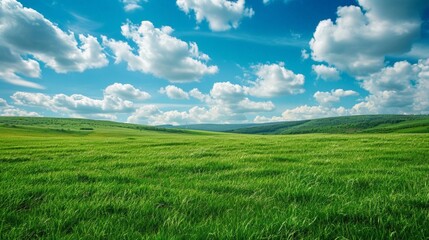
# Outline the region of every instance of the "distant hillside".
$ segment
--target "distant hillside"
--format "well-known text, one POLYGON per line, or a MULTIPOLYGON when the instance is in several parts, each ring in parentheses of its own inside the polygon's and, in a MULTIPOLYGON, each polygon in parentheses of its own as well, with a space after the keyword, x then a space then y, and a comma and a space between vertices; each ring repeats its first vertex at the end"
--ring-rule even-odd
POLYGON ((177 133, 200 134, 208 134, 200 131, 225 132, 231 133, 254 134, 267 134, 271 135, 282 134, 332 133, 390 133, 394 132, 399 133, 429 133, 429 115, 364 115, 362 116, 356 116, 338 117, 297 121, 256 124, 201 124, 178 126, 174 126, 168 125, 155 127, 135 124, 121 123, 116 122, 84 119, 56 118, 34 117, 0 117, 0 127, 13 128, 20 128, 35 131, 54 132, 58 132, 74 134, 89 134, 92 132, 101 130, 104 131, 109 130, 123 131, 127 130, 168 132, 177 133))
POLYGON ((0 127, 19 128, 23 128, 31 130, 52 131, 68 133, 89 133, 92 131, 103 129, 115 129, 119 130, 123 129, 132 130, 140 130, 166 132, 180 133, 191 132, 186 130, 174 129, 169 129, 158 127, 149 126, 134 124, 122 123, 110 121, 96 120, 85 119, 67 118, 32 117, 0 117, 0 127))
POLYGON ((253 123, 250 123, 246 124, 199 124, 181 125, 177 126, 171 125, 162 125, 158 126, 158 127, 170 129, 189 129, 194 130, 209 131, 222 132, 226 132, 238 129, 248 128, 260 126, 266 126, 274 124, 278 124, 276 123, 267 123, 261 124, 253 123))
POLYGON ((355 116, 337 117, 309 120, 302 121, 284 122, 275 124, 258 126, 236 129, 229 131, 234 133, 257 134, 295 134, 318 133, 388 133, 392 132, 415 133, 429 133, 429 115, 364 115, 362 116, 355 116))

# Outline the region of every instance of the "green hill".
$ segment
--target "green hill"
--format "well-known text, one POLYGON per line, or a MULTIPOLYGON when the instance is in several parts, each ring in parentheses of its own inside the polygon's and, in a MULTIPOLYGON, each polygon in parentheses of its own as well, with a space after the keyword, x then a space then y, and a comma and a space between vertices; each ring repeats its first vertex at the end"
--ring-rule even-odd
POLYGON ((207 131, 222 132, 226 132, 238 129, 254 127, 265 126, 276 124, 278 123, 266 123, 262 124, 254 123, 247 123, 245 124, 197 124, 181 125, 177 126, 171 125, 162 125, 158 126, 158 127, 170 129, 179 129, 198 130, 207 131))
POLYGON ((228 132, 252 134, 296 134, 319 133, 389 133, 396 132, 425 133, 429 133, 429 115, 363 115, 361 116, 356 116, 336 117, 301 121, 285 122, 274 124, 257 126, 245 128, 235 129, 228 132))
POLYGON ((36 117, 0 117, 0 128, 13 128, 17 130, 21 129, 21 131, 47 133, 60 133, 79 134, 84 135, 96 132, 98 133, 116 131, 132 132, 136 130, 141 131, 145 130, 146 131, 169 132, 174 133, 184 133, 195 134, 199 132, 177 129, 169 129, 160 127, 156 127, 134 124, 122 123, 110 121, 84 119, 70 118, 58 118, 36 117))
POLYGON ((223 132, 249 134, 298 134, 321 133, 418 133, 429 133, 429 115, 363 115, 361 116, 355 116, 337 117, 298 121, 266 123, 258 124, 199 124, 176 126, 166 125, 157 127, 108 121, 91 120, 87 119, 53 118, 15 117, 0 117, 0 126, 19 128, 32 131, 53 132, 60 132, 72 134, 89 134, 94 131, 103 131, 115 129, 119 131, 134 130, 140 130, 164 132, 196 134, 203 134, 201 131, 223 132))

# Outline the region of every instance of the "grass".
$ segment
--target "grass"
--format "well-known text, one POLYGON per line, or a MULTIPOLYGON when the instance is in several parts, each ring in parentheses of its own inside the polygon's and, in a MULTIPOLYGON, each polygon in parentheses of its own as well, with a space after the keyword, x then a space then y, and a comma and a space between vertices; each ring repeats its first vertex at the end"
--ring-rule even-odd
POLYGON ((429 134, 319 134, 271 136, 228 134, 184 131, 168 132, 132 125, 82 120, 32 119, 0 118, 0 239, 262 239, 428 239, 429 233, 429 134))
POLYGON ((228 132, 254 134, 297 134, 320 133, 395 133, 429 133, 429 115, 361 115, 359 116, 333 117, 309 120, 286 122, 261 124, 256 126, 232 129, 228 132))

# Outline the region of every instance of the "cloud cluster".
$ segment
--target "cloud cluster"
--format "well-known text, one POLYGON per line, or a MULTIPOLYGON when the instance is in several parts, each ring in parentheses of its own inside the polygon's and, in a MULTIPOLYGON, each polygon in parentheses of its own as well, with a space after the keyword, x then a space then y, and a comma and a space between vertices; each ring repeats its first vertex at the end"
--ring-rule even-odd
POLYGON ((214 74, 218 72, 217 66, 209 66, 205 63, 209 60, 209 56, 200 52, 196 43, 187 43, 172 36, 173 28, 166 26, 157 29, 150 21, 144 21, 139 25, 134 25, 129 22, 125 24, 121 27, 122 35, 136 44, 138 48, 134 49, 126 42, 113 40, 103 36, 103 44, 112 50, 115 58, 115 63, 126 62, 130 71, 139 71, 152 74, 157 77, 166 79, 172 82, 190 82, 200 80, 203 76, 214 74))
POLYGON ((429 113, 429 102, 428 98, 429 88, 429 59, 424 59, 415 64, 411 64, 406 61, 397 62, 393 66, 384 68, 380 71, 362 79, 361 82, 362 87, 370 93, 364 101, 354 106, 353 111, 360 114, 374 113, 413 114, 425 114, 429 113))
POLYGON ((342 97, 355 96, 356 96, 360 95, 356 92, 352 90, 335 89, 337 90, 332 90, 329 92, 323 92, 317 91, 313 96, 318 103, 323 106, 330 106, 332 103, 339 102, 342 97))
POLYGON ((296 74, 290 70, 286 69, 283 62, 276 64, 261 64, 253 66, 255 73, 257 77, 256 81, 249 82, 252 86, 248 88, 248 92, 252 95, 258 97, 273 97, 283 95, 289 95, 300 94, 304 92, 303 86, 305 82, 305 77, 301 74, 296 74))
POLYGON ((259 122, 297 120, 325 117, 364 114, 429 114, 429 100, 428 96, 429 90, 429 59, 421 59, 415 65, 405 61, 396 62, 393 66, 386 67, 377 72, 365 77, 360 78, 361 87, 369 92, 369 95, 360 102, 350 108, 338 107, 331 107, 332 103, 339 102, 340 98, 350 96, 358 96, 357 92, 349 90, 336 89, 329 92, 316 92, 313 97, 321 104, 317 106, 311 106, 305 105, 284 111, 281 116, 277 116, 269 118, 261 116, 257 116, 254 121, 259 122))
POLYGON ((216 31, 225 31, 239 26, 241 20, 245 17, 251 18, 254 14, 253 8, 245 8, 245 0, 229 1, 231 0, 177 0, 176 3, 180 10, 188 14, 192 11, 194 12, 197 23, 201 23, 204 19, 207 21, 211 30, 216 31))
POLYGON ((17 108, 8 104, 7 101, 1 98, 0 99, 0 116, 25 116, 36 117, 40 117, 41 115, 35 112, 28 112, 28 111, 17 108))
POLYGON ((317 61, 326 62, 336 67, 340 70, 345 71, 356 76, 364 76, 376 72, 384 66, 385 56, 402 54, 410 51, 414 42, 419 39, 422 21, 421 16, 422 11, 429 5, 428 0, 381 0, 377 1, 363 0, 358 0, 359 6, 353 6, 339 7, 337 13, 337 18, 334 24, 330 19, 321 21, 318 25, 311 41, 310 45, 312 52, 312 58, 317 61))
POLYGON ((136 108, 133 101, 144 100, 150 98, 149 94, 133 87, 132 85, 115 83, 115 84, 109 86, 104 90, 103 99, 95 99, 79 94, 68 95, 62 94, 56 94, 52 96, 40 93, 18 92, 14 93, 11 97, 14 101, 14 104, 23 106, 36 107, 47 109, 51 111, 75 117, 86 117, 105 118, 115 120, 117 113, 132 113, 136 108))
MULTIPOLYGON (((198 106, 193 107, 187 111, 179 111, 175 110, 169 111, 164 111, 160 110, 157 106, 153 105, 147 105, 138 109, 128 118, 128 122, 133 123, 148 123, 152 125, 162 125, 167 124, 178 125, 196 123, 214 123, 225 122, 227 119, 232 120, 231 115, 229 118, 225 118, 217 108, 213 108, 197 107, 198 106)), ((234 120, 240 121, 243 120, 242 118, 234 120)))
POLYGON ((248 88, 237 84, 233 84, 229 82, 216 82, 213 86, 209 93, 205 94, 195 88, 186 93, 183 89, 170 85, 161 89, 160 92, 165 94, 172 99, 187 99, 190 97, 195 98, 205 105, 204 107, 197 106, 193 107, 187 111, 163 111, 154 105, 144 106, 138 109, 128 118, 128 122, 139 123, 147 123, 155 125, 164 124, 172 124, 176 125, 180 124, 197 123, 225 123, 245 121, 247 120, 245 113, 268 112, 273 111, 275 107, 271 101, 264 101, 260 102, 249 99, 248 88))
POLYGON ((303 120, 310 119, 330 117, 345 116, 350 114, 346 108, 342 107, 337 108, 324 106, 312 106, 304 105, 292 109, 288 109, 283 112, 281 116, 275 116, 270 118, 262 116, 255 117, 254 122, 262 123, 263 122, 269 122, 290 121, 303 120))
POLYGON ((66 33, 35 10, 23 7, 22 4, 14 0, 2 0, 0 6, 0 78, 12 84, 34 88, 43 88, 42 86, 33 82, 23 79, 22 76, 33 78, 41 78, 40 61, 58 73, 77 72, 81 72, 93 68, 98 68, 108 65, 108 60, 96 38, 90 35, 78 35, 78 40, 73 32, 66 33))

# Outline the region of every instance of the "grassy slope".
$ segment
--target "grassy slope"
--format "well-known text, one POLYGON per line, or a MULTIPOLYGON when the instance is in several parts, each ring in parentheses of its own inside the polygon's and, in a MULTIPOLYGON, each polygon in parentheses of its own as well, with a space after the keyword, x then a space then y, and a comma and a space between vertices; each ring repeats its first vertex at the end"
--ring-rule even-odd
POLYGON ((252 123, 248 123, 250 124, 199 124, 181 125, 177 126, 171 125, 160 125, 159 127, 171 129, 180 129, 197 130, 208 131, 221 132, 225 132, 237 129, 252 127, 254 127, 259 125, 261 124, 252 123))
POLYGON ((75 239, 79 238, 98 239, 112 238, 125 239, 150 238, 207 239, 258 239, 335 238, 339 237, 369 239, 391 238, 402 239, 427 239, 429 235, 429 173, 429 134, 377 134, 329 135, 318 134, 283 136, 239 135, 227 134, 207 134, 188 132, 163 132, 143 130, 133 125, 120 126, 110 123, 91 122, 91 126, 70 119, 62 128, 56 121, 48 123, 39 118, 35 127, 28 119, 26 125, 9 123, 5 126, 0 118, 0 239, 51 238, 75 239), (94 127, 94 131, 78 130, 82 127, 94 127))
POLYGON ((369 132, 376 133, 399 132, 429 133, 429 116, 425 115, 366 115, 362 116, 336 117, 303 121, 287 122, 269 125, 265 125, 254 127, 237 129, 230 131, 237 133, 260 134, 295 134, 318 133, 360 133, 369 132))

